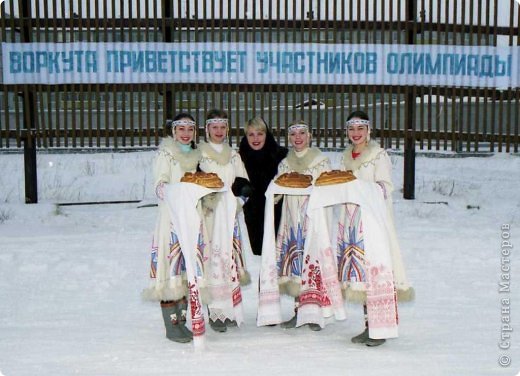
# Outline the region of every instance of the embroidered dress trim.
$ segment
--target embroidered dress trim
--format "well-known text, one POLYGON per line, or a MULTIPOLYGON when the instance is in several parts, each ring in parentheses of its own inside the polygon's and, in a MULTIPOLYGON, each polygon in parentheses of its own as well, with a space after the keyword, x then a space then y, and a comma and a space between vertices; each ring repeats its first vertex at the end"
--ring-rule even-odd
POLYGON ((388 198, 387 191, 384 183, 379 181, 375 182, 381 187, 385 200, 388 198))
POLYGON ((158 184, 155 190, 156 197, 161 200, 164 200, 164 182, 160 182, 162 183, 158 184))
POLYGON ((213 161, 222 166, 229 164, 231 160, 232 156, 232 150, 230 146, 226 144, 219 144, 223 146, 222 152, 219 152, 212 147, 210 143, 200 143, 199 148, 203 154, 201 161, 213 161))
POLYGON ((303 157, 298 157, 293 148, 288 153, 286 160, 290 170, 294 171, 299 173, 308 172, 317 167, 322 163, 327 160, 326 158, 315 166, 309 166, 314 160, 317 157, 322 154, 320 150, 314 147, 310 147, 307 151, 303 157))
POLYGON ((188 152, 184 152, 182 151, 179 143, 170 138, 167 138, 162 141, 158 154, 163 155, 169 158, 175 164, 179 164, 183 171, 191 171, 195 170, 198 164, 201 157, 201 153, 199 149, 192 149, 188 152))
POLYGON ((346 149, 343 153, 341 159, 341 163, 345 168, 347 170, 351 170, 355 171, 361 168, 361 167, 365 168, 369 165, 375 165, 376 161, 383 157, 386 153, 386 151, 378 146, 376 143, 371 141, 368 146, 358 158, 354 159, 352 156, 352 147, 346 149))

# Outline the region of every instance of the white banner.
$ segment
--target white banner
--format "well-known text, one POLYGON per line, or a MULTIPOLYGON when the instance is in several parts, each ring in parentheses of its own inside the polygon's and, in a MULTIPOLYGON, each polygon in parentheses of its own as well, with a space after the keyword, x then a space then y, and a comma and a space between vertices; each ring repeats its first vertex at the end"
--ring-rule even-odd
POLYGON ((2 43, 3 84, 150 83, 314 84, 418 85, 423 86, 510 88, 519 87, 520 66, 518 46, 509 47, 432 45, 366 44, 270 43, 98 43, 77 42, 73 43, 2 43))

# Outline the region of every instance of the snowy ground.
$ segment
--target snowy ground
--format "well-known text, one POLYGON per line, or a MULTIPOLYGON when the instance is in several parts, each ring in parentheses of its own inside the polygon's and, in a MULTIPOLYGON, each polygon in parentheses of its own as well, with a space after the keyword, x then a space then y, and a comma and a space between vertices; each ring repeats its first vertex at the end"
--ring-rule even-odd
MULTIPOLYGON (((353 344, 348 339, 362 330, 361 306, 348 305, 348 320, 329 325, 319 333, 305 327, 294 330, 255 326, 257 297, 255 284, 244 289, 245 325, 219 335, 208 329, 205 350, 195 350, 191 344, 176 344, 165 339, 159 305, 140 300, 140 292, 147 285, 148 251, 157 208, 140 206, 153 202, 150 171, 153 151, 136 153, 62 154, 38 154, 39 205, 24 205, 23 155, 19 154, 0 155, 0 370, 0 376, 43 375, 126 375, 314 375, 517 375, 520 369, 520 199, 520 157, 504 154, 481 158, 434 158, 419 156, 416 163, 416 200, 402 200, 403 158, 394 154, 395 214, 405 263, 417 296, 415 303, 399 305, 400 337, 376 349, 353 344), (136 204, 59 206, 54 203, 142 199, 136 204), (510 270, 501 273, 511 278, 510 292, 500 292, 502 253, 508 253, 510 270), (499 349, 502 335, 510 335, 508 349, 499 349), (514 248, 501 246, 507 235, 514 248), (511 359, 509 367, 501 367, 498 359, 506 360, 511 359)), ((258 274, 259 258, 251 255, 248 260, 254 281, 258 274)), ((285 317, 290 317, 291 303, 285 301, 285 317)), ((329 153, 335 161, 339 155, 329 153)))

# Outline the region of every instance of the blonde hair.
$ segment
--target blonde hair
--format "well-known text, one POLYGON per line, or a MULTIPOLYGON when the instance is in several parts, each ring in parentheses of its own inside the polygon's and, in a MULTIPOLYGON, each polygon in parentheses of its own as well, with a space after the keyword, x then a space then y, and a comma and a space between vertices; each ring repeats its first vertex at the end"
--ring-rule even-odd
POLYGON ((254 130, 263 132, 267 133, 267 125, 263 119, 263 118, 259 116, 255 116, 254 118, 250 119, 247 123, 245 130, 245 132, 247 132, 249 128, 253 128, 254 130))

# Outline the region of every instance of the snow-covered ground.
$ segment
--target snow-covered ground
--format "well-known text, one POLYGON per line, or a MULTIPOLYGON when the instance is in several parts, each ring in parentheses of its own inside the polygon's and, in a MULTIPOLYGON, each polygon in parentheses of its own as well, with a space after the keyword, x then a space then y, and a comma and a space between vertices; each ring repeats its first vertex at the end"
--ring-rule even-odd
MULTIPOLYGON (((0 376, 43 375, 115 375, 315 375, 517 375, 520 367, 520 157, 504 154, 487 157, 447 158, 450 154, 437 154, 438 158, 418 156, 416 163, 416 200, 402 200, 403 157, 393 153, 395 214, 403 255, 409 276, 416 290, 416 302, 399 305, 400 337, 376 348, 352 344, 349 338, 363 330, 360 305, 348 305, 348 320, 331 324, 319 333, 305 327, 294 330, 284 330, 279 327, 256 327, 257 284, 244 288, 245 325, 220 335, 208 328, 205 349, 196 351, 192 344, 177 344, 165 339, 159 304, 141 301, 140 292, 147 285, 148 253, 156 212, 151 187, 151 167, 154 151, 130 153, 64 154, 38 154, 39 205, 24 205, 23 154, 0 154, 0 376), (108 205, 56 206, 57 202, 142 200, 138 203, 108 205), (500 281, 510 276, 510 292, 500 292, 500 281), (512 361, 508 367, 499 366, 499 359, 507 363, 507 356, 512 361)), ((258 273, 260 258, 250 255, 248 260, 254 281, 258 273)), ((291 315, 291 301, 284 303, 286 318, 291 315)), ((331 158, 337 161, 338 154, 330 153, 331 158)))

